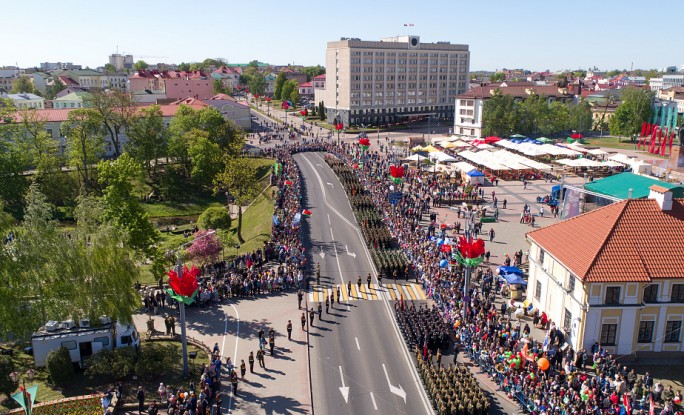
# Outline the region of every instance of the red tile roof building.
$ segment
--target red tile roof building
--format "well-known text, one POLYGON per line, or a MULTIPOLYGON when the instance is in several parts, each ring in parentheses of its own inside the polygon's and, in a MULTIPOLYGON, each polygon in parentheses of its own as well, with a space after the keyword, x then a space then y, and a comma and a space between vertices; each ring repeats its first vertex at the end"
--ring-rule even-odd
POLYGON ((597 341, 614 354, 630 354, 638 347, 641 352, 684 352, 680 331, 684 318, 684 199, 672 199, 672 191, 661 186, 653 185, 648 199, 628 199, 528 233, 530 267, 527 291, 527 299, 540 310, 545 312, 566 335, 573 348, 589 348, 597 341))

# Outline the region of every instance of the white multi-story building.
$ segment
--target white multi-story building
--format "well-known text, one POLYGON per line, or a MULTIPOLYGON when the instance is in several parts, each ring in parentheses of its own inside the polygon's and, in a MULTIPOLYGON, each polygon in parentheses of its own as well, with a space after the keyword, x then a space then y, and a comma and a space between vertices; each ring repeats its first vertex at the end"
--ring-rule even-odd
POLYGON ((133 60, 133 56, 129 54, 125 55, 116 53, 109 56, 109 63, 115 67, 117 71, 125 69, 132 69, 134 64, 133 60))
POLYGON ((339 119, 345 126, 365 124, 387 124, 429 117, 449 120, 453 116, 455 96, 467 90, 469 71, 469 45, 451 44, 447 42, 421 43, 419 36, 400 36, 376 41, 365 41, 345 38, 328 43, 326 53, 326 84, 324 104, 328 120, 334 120, 339 114, 339 119))
POLYGON ((674 87, 684 86, 684 75, 664 75, 660 78, 650 78, 649 85, 650 89, 654 91, 658 91, 674 87))
POLYGON ((21 93, 17 94, 0 94, 0 98, 8 99, 12 101, 16 109, 44 109, 44 105, 45 101, 43 97, 34 94, 28 93, 21 93))

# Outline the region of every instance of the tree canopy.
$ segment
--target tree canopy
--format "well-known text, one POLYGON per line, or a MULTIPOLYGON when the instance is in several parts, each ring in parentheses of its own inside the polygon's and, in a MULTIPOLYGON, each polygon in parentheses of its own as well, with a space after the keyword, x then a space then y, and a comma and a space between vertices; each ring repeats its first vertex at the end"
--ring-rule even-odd
POLYGON ((641 128, 642 122, 647 122, 652 113, 652 105, 655 93, 653 91, 645 90, 631 87, 625 88, 622 94, 622 102, 617 108, 614 115, 610 121, 610 131, 611 135, 622 136, 631 136, 638 133, 641 128))
POLYGON ((214 177, 214 189, 215 193, 226 192, 233 196, 236 205, 238 205, 238 216, 237 235, 240 243, 245 242, 241 235, 242 217, 242 206, 256 197, 261 189, 257 175, 257 169, 254 161, 248 158, 241 157, 237 157, 228 160, 223 171, 214 177))

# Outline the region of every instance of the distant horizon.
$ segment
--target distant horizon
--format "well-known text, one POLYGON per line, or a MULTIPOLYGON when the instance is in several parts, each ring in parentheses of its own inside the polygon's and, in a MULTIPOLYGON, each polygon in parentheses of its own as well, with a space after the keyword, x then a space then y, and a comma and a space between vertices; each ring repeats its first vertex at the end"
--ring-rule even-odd
MULTIPOLYGON (((275 65, 325 66, 326 43, 346 36, 370 40, 410 34, 418 35, 425 44, 441 41, 469 45, 471 71, 495 71, 504 68, 528 68, 533 71, 587 70, 595 66, 604 71, 638 68, 643 70, 660 69, 684 64, 684 57, 678 47, 679 29, 675 24, 657 26, 657 38, 635 29, 642 16, 635 0, 575 1, 570 7, 560 3, 532 0, 521 10, 493 5, 484 11, 480 5, 459 1, 433 0, 421 8, 406 0, 348 1, 343 8, 321 11, 280 7, 280 3, 266 1, 256 17, 253 4, 241 2, 236 4, 219 2, 208 7, 189 7, 177 0, 168 0, 162 9, 157 4, 120 0, 112 9, 112 4, 92 3, 86 8, 76 0, 64 0, 59 6, 31 15, 30 31, 24 19, 15 18, 4 20, 2 31, 8 41, 0 45, 0 66, 39 67, 42 62, 69 62, 91 68, 104 66, 113 52, 132 54, 135 60, 143 60, 150 64, 163 63, 199 62, 207 58, 224 58, 231 62, 247 63, 255 59, 275 65), (121 18, 103 24, 103 20, 92 17, 114 14, 121 18)), ((684 15, 684 1, 664 0, 660 7, 672 16, 684 15)), ((17 2, 9 2, 3 8, 6 16, 22 16, 26 6, 17 2)), ((37 8, 53 4, 44 0, 38 0, 37 8)))

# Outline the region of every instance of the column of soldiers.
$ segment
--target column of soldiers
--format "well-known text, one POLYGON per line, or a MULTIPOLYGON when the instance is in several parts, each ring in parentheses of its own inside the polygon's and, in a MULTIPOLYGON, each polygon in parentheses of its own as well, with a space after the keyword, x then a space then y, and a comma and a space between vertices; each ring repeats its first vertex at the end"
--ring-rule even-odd
POLYGON ((438 349, 447 350, 450 345, 450 337, 451 329, 449 323, 445 322, 438 308, 434 307, 430 308, 424 305, 420 305, 417 309, 412 302, 408 307, 403 308, 396 306, 397 319, 410 347, 417 345, 421 347, 427 342, 428 348, 433 352, 438 349))
POLYGON ((438 415, 485 415, 489 413, 490 404, 471 372, 465 367, 460 365, 444 367, 440 364, 436 366, 432 364, 432 354, 426 361, 423 357, 420 348, 416 346, 416 355, 418 368, 433 406, 436 410, 438 415))

